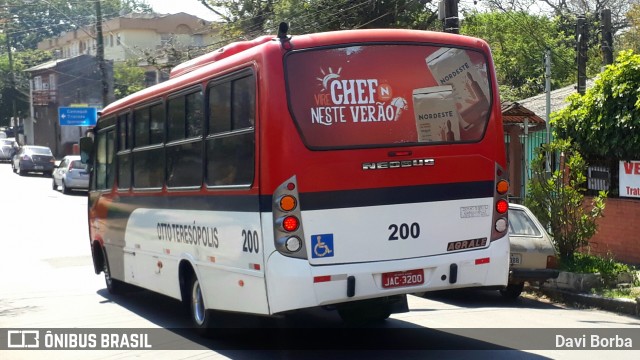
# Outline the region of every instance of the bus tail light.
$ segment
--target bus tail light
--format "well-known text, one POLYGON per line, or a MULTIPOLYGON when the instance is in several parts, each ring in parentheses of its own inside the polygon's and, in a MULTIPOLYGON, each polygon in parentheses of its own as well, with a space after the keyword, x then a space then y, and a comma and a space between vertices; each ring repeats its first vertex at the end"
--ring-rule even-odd
POLYGON ((506 172, 496 163, 495 176, 495 190, 494 195, 493 222, 491 241, 497 240, 504 237, 506 235, 508 228, 508 198, 509 184, 506 178, 506 172))
POLYGON ((274 239, 276 250, 285 256, 307 259, 307 254, 305 245, 300 206, 299 205, 299 197, 296 177, 293 176, 282 184, 274 191, 272 209, 273 217, 274 239))
POLYGON ((557 257, 553 255, 549 255, 548 257, 547 255, 547 261, 546 268, 549 269, 557 269, 558 267, 557 257))

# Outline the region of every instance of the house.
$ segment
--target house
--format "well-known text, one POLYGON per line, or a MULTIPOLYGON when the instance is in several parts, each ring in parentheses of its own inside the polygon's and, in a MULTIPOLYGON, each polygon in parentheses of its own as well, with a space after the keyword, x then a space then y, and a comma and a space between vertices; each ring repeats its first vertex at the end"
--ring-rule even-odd
MULTIPOLYGON (((32 116, 24 121, 24 144, 35 144, 49 147, 57 158, 72 153, 72 147, 86 131, 87 127, 75 126, 61 126, 59 120, 59 108, 76 106, 102 108, 102 79, 99 64, 95 56, 89 55, 80 55, 70 58, 55 60, 38 65, 24 71, 31 74, 31 90, 32 116)), ((109 90, 108 98, 113 99, 113 67, 111 62, 106 62, 105 67, 107 74, 109 90)))
MULTIPOLYGON (((610 196, 606 199, 604 216, 597 221, 598 231, 589 241, 589 251, 594 254, 598 254, 606 257, 611 256, 616 260, 631 264, 640 264, 640 242, 637 241, 639 229, 637 225, 640 212, 640 203, 639 199, 610 196)), ((550 113, 560 110, 568 105, 566 98, 577 91, 575 85, 571 85, 550 92, 550 113)), ((518 101, 518 104, 536 114, 544 121, 546 117, 546 94, 541 94, 536 96, 518 101)), ((591 177, 591 171, 588 171, 587 185, 592 191, 602 189, 596 185, 602 184, 591 177)), ((547 141, 536 141, 530 137, 529 142, 534 147, 547 141)), ((594 85, 594 80, 587 80, 587 89, 594 85)), ((617 175, 612 173, 616 169, 605 169, 611 173, 607 174, 611 177, 617 175)), ((591 169, 595 168, 601 171, 601 167, 588 164, 591 169)), ((591 199, 588 195, 584 202, 589 203, 591 199)), ((505 120, 505 133, 509 122, 505 120)), ((611 190, 607 180, 605 188, 611 190)), ((530 162, 530 157, 525 162, 530 162)))
MULTIPOLYGON (((192 51, 196 54, 200 55, 200 50, 217 41, 217 33, 212 29, 211 23, 195 16, 184 13, 172 14, 149 14, 131 13, 104 21, 102 25, 104 50, 104 58, 116 63, 134 60, 141 66, 146 68, 146 82, 148 86, 168 79, 168 71, 158 70, 164 67, 171 67, 171 56, 167 49, 174 49, 178 51, 192 51)), ((38 43, 38 49, 55 52, 57 58, 69 58, 84 54, 96 56, 98 44, 95 27, 86 26, 71 32, 64 33, 58 37, 46 39, 38 43)))

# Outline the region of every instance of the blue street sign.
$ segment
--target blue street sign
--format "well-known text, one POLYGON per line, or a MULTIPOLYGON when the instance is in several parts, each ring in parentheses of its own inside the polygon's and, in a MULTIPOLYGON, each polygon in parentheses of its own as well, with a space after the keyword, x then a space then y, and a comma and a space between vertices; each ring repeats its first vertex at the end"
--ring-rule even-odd
POLYGON ((93 107, 59 107, 59 121, 61 126, 95 126, 97 119, 97 109, 93 107))

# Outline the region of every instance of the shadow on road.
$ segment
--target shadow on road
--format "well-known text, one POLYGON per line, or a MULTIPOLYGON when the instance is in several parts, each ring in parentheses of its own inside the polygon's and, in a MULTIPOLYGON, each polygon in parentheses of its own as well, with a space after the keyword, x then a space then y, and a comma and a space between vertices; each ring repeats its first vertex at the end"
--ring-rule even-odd
POLYGON ((461 334, 441 329, 431 329, 397 319, 391 318, 383 322, 366 326, 345 325, 335 311, 317 308, 292 312, 284 316, 272 317, 220 312, 215 312, 217 323, 206 336, 200 336, 192 329, 184 307, 180 301, 148 291, 135 288, 122 295, 111 295, 104 289, 97 292, 108 302, 113 302, 146 319, 169 333, 164 342, 169 350, 208 349, 233 359, 267 359, 274 358, 335 359, 360 358, 364 356, 375 359, 390 358, 451 358, 510 359, 514 357, 525 359, 543 359, 543 357, 500 345, 496 342, 478 340, 475 335, 480 334, 487 329, 472 329, 461 334))

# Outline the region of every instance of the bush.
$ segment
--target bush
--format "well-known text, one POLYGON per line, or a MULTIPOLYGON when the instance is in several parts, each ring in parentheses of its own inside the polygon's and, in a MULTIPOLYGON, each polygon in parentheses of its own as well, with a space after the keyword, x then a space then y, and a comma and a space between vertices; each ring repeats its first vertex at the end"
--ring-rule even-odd
MULTIPOLYGON (((605 283, 610 283, 615 282, 620 273, 629 272, 634 272, 635 268, 626 264, 615 261, 610 253, 604 257, 595 255, 576 252, 572 259, 561 261, 560 268, 565 271, 580 273, 600 273, 605 283)), ((638 283, 638 278, 634 275, 634 283, 638 283)))

